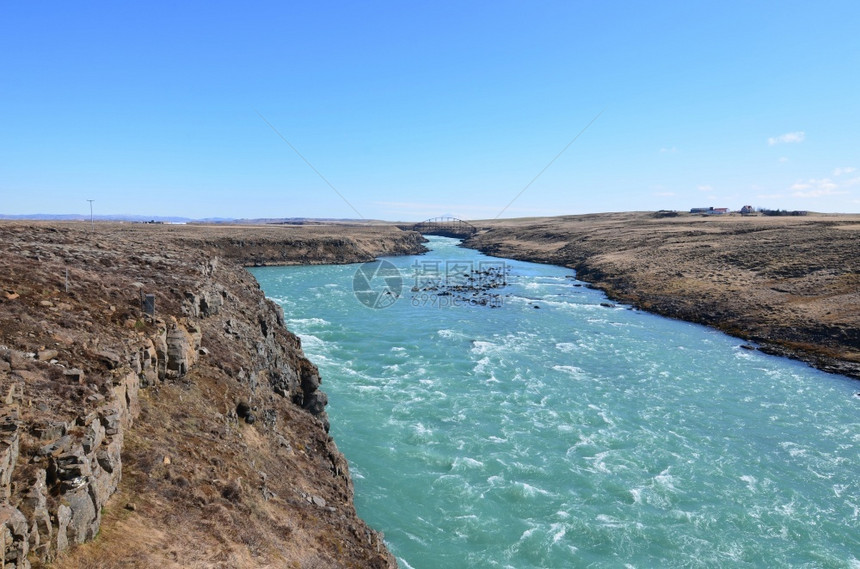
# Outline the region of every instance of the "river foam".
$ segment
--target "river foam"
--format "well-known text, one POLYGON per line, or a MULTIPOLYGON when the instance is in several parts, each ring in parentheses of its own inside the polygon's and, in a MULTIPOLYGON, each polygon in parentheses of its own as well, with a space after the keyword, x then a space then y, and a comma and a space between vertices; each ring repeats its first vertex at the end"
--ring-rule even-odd
MULTIPOLYGON (((306 354, 319 365, 330 402, 332 433, 353 466, 358 512, 384 534, 403 568, 540 567, 859 567, 856 552, 860 550, 860 488, 856 474, 860 434, 856 382, 812 370, 798 363, 738 349, 739 341, 702 327, 612 305, 597 291, 577 286, 568 269, 512 261, 501 308, 416 306, 405 296, 385 310, 371 310, 347 294, 357 266, 269 267, 252 270, 268 295, 284 305, 288 326, 301 336, 306 354)), ((426 256, 391 259, 409 283, 414 263, 454 261, 477 263, 489 259, 443 238, 432 238, 433 252, 426 256)))

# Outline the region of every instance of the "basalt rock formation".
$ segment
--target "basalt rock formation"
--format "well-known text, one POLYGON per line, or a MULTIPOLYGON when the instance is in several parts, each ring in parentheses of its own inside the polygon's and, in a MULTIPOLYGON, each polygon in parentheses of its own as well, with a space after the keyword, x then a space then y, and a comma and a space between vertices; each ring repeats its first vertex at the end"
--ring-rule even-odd
POLYGON ((362 261, 379 254, 421 251, 421 236, 389 229, 361 230, 362 240, 317 229, 310 235, 269 228, 206 228, 99 224, 94 232, 82 224, 4 223, 0 227, 4 252, 0 261, 0 552, 3 568, 119 566, 130 567, 396 567, 379 534, 360 521, 352 504, 353 488, 346 461, 327 432, 326 398, 316 366, 303 356, 300 339, 286 329, 281 308, 265 298, 255 280, 239 265, 277 262, 342 261, 362 261), (239 241, 254 242, 248 257, 239 241))

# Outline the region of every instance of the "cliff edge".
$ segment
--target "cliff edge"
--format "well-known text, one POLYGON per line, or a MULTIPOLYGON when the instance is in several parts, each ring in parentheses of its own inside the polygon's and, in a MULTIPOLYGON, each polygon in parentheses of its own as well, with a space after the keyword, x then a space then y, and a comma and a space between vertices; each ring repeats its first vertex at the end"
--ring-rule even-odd
POLYGON ((114 224, 85 225, 11 222, 0 224, 4 253, 0 262, 0 535, 4 567, 255 567, 397 567, 378 533, 365 525, 355 512, 348 464, 327 432, 326 398, 317 369, 303 354, 300 339, 286 329, 281 308, 268 300, 241 264, 365 261, 379 254, 421 252, 421 236, 388 228, 360 228, 353 240, 340 229, 187 227, 114 224))

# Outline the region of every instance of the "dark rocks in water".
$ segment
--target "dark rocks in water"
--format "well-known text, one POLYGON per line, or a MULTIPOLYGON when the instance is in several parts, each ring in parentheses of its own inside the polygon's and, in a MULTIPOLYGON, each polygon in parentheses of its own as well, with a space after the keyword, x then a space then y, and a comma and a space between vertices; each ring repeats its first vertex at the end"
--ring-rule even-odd
POLYGON ((416 274, 416 285, 411 287, 411 292, 425 294, 412 296, 417 305, 462 306, 460 305, 499 307, 501 300, 501 295, 492 291, 507 287, 507 276, 511 269, 503 265, 486 268, 473 269, 468 272, 459 273, 440 272, 438 268, 429 270, 428 274, 416 274))
POLYGON ((750 344, 742 344, 741 343, 740 348, 747 350, 755 350, 758 349, 754 346, 750 344))
POLYGON ((602 302, 601 301, 600 306, 607 308, 614 308, 615 306, 614 304, 606 302, 602 302))
POLYGON ((535 309, 539 309, 542 308, 538 305, 533 305, 533 308, 535 309))

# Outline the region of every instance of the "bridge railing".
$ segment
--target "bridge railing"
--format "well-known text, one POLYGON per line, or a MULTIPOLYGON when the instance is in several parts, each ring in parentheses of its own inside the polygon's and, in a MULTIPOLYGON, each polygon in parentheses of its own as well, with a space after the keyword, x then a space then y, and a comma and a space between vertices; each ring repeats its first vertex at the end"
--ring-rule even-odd
POLYGON ((459 236, 471 235, 477 232, 477 228, 470 223, 461 219, 453 217, 438 217, 428 219, 414 225, 413 230, 425 233, 451 234, 459 236))

